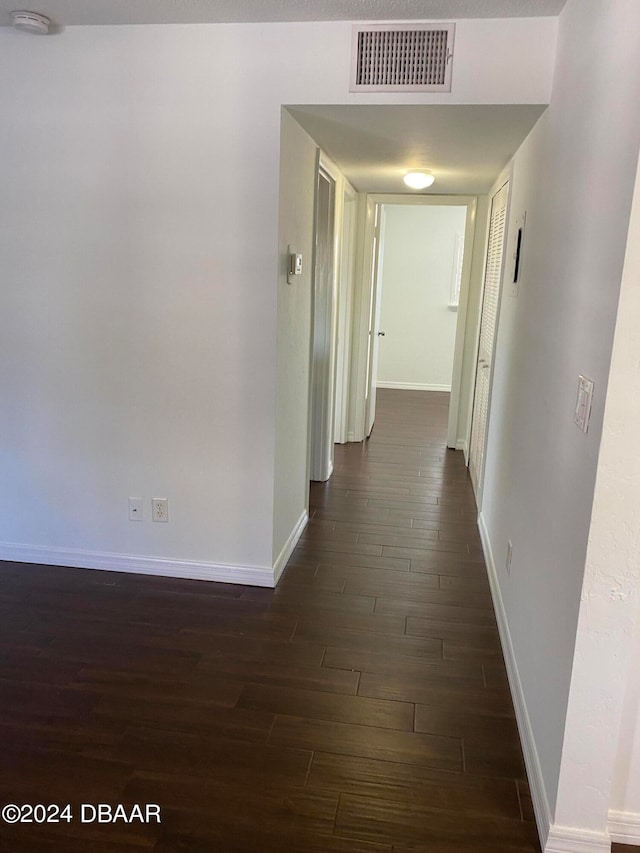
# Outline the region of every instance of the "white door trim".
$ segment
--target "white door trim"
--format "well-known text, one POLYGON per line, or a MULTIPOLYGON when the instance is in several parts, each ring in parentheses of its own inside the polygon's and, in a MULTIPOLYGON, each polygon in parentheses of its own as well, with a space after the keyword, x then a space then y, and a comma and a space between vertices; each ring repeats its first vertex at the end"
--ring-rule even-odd
POLYGON ((336 209, 336 222, 340 221, 340 242, 338 254, 339 278, 337 289, 337 323, 334 442, 345 444, 348 440, 349 387, 351 359, 351 339, 353 315, 354 264, 357 221, 357 193, 347 181, 343 180, 341 209, 336 209))
POLYGON ((315 225, 312 311, 310 409, 310 480, 325 481, 330 478, 333 468, 333 437, 335 370, 336 276, 336 226, 335 217, 336 181, 324 164, 321 156, 316 175, 315 225), (327 208, 325 212, 329 227, 328 239, 324 254, 318 250, 320 188, 323 181, 328 187, 327 208), (330 277, 318 275, 319 266, 323 261, 329 265, 330 277))

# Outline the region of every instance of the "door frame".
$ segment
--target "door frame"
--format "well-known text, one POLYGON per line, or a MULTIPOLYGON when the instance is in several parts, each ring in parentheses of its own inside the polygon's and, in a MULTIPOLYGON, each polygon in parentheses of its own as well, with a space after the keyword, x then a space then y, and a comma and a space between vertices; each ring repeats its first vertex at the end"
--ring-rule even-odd
POLYGON ((369 343, 369 323, 373 281, 373 247, 375 231, 375 209, 377 205, 406 205, 455 206, 466 206, 465 237, 460 295, 457 318, 447 440, 447 447, 456 448, 458 440, 458 422, 471 272, 475 235, 477 195, 415 195, 370 193, 363 197, 360 208, 357 250, 356 286, 354 312, 352 369, 351 376, 351 416, 349 440, 361 441, 365 438, 366 426, 366 406, 367 370, 369 343))
POLYGON ((377 386, 374 380, 377 376, 379 348, 380 322, 382 272, 384 263, 385 229, 385 205, 376 205, 374 212, 374 229, 371 255, 372 259, 369 317, 368 326, 368 342, 367 365, 365 375, 365 438, 369 437, 374 426, 377 394, 377 386))
POLYGON ((496 310, 496 319, 492 344, 492 354, 489 369, 486 422, 485 427, 481 468, 476 475, 477 482, 473 485, 478 513, 481 512, 483 499, 491 410, 492 395, 495 369, 495 355, 500 322, 501 309, 506 275, 509 267, 508 260, 508 247, 511 241, 510 222, 514 174, 514 165, 513 160, 501 173, 491 188, 488 194, 489 201, 487 215, 486 239, 479 307, 479 313, 476 333, 474 366, 469 424, 467 441, 469 449, 468 467, 470 470, 471 458, 471 441, 473 425, 473 418, 476 401, 476 385, 480 354, 480 341, 486 279, 486 271, 489 246, 491 219, 494 199, 504 186, 508 184, 505 216, 505 226, 502 247, 502 262, 496 310))
POLYGON ((342 180, 342 206, 338 205, 336 213, 337 221, 341 218, 340 229, 340 244, 338 254, 339 272, 337 318, 335 405, 334 442, 343 444, 348 441, 348 423, 351 341, 353 310, 354 267, 358 209, 356 191, 346 180, 342 180))
MULTIPOLYGON (((314 220, 313 289, 310 348, 310 376, 308 441, 309 479, 327 481, 333 472, 334 440, 348 440, 346 423, 350 400, 348 396, 350 375, 351 329, 354 278, 353 262, 357 213, 353 217, 354 225, 347 236, 344 231, 344 216, 346 203, 357 204, 358 195, 336 165, 322 150, 318 149, 316 176, 323 174, 333 182, 332 233, 331 237, 332 271, 330 286, 325 295, 323 328, 327 343, 327 356, 320 364, 314 363, 314 315, 317 221, 314 220), (337 411, 344 421, 341 431, 336 419, 337 411), (340 406, 336 401, 336 393, 340 393, 340 406), (339 332, 346 328, 346 332, 344 336, 339 332)), ((317 217, 317 176, 315 208, 317 217)))
POLYGON ((333 436, 334 402, 336 295, 336 208, 337 180, 327 168, 320 154, 316 175, 314 230, 314 250, 312 280, 310 360, 310 411, 309 434, 309 479, 313 481, 327 481, 333 472, 333 436), (329 276, 327 282, 318 280, 318 246, 320 189, 321 181, 325 181, 329 188, 327 207, 329 230, 327 235, 330 260, 329 276))

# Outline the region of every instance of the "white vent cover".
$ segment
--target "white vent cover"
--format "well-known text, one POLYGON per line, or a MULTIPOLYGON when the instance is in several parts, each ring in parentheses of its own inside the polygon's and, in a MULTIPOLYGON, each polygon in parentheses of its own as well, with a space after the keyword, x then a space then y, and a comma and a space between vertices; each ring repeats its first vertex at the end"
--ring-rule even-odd
POLYGON ((451 92, 451 73, 455 24, 383 24, 379 25, 356 25, 353 29, 351 92, 369 91, 434 91, 451 92))

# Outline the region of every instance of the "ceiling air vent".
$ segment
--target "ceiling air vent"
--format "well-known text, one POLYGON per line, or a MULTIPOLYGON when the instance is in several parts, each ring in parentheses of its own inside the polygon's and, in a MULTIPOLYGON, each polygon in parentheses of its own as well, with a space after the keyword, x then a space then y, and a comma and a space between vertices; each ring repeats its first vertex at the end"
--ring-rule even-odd
POLYGON ((393 92, 424 91, 451 92, 451 62, 453 54, 454 24, 384 24, 380 25, 358 25, 353 27, 352 72, 350 92, 393 92))

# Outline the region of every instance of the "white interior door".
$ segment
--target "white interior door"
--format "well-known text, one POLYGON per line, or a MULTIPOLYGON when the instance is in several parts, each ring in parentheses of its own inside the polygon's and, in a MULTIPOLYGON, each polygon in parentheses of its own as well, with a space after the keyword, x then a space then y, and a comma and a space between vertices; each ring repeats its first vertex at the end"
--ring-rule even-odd
POLYGON ((365 415, 365 436, 368 437, 371 433, 375 419, 377 370, 378 366, 378 354, 379 336, 384 333, 379 329, 381 299, 380 294, 381 277, 383 258, 385 213, 384 205, 376 205, 371 271, 371 294, 369 314, 369 343, 367 363, 365 415))
POLYGON ((496 194, 492 200, 488 240, 488 245, 482 306, 479 345, 476 372, 469 458, 469 469, 476 497, 479 503, 484 473, 484 457, 485 453, 492 367, 502 274, 509 183, 506 183, 496 194))
POLYGON ((333 433, 335 352, 333 331, 335 298, 334 287, 334 240, 335 180, 321 168, 318 172, 316 202, 316 238, 312 311, 311 406, 310 431, 310 480, 324 481, 330 478, 333 468, 333 433))

